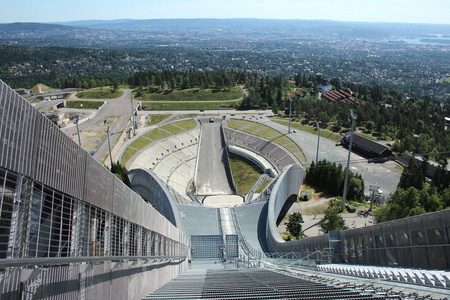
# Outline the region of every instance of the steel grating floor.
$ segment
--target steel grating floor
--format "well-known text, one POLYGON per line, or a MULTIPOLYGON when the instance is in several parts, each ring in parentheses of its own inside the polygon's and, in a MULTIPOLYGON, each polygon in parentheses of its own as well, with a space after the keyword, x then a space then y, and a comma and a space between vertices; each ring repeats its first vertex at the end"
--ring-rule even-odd
POLYGON ((291 276, 267 269, 259 268, 253 268, 251 269, 226 269, 220 270, 214 269, 204 270, 190 270, 180 275, 143 299, 401 299, 397 296, 379 295, 349 288, 291 276))

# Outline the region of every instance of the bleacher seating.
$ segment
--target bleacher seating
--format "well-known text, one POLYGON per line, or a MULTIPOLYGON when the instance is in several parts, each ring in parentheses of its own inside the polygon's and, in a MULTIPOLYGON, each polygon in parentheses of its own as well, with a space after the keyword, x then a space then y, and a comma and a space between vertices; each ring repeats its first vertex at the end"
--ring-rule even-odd
POLYGON ((224 128, 226 143, 234 145, 250 150, 259 154, 265 157, 278 171, 282 170, 286 166, 292 164, 299 164, 299 162, 288 150, 276 143, 272 141, 236 130, 229 128, 224 128))

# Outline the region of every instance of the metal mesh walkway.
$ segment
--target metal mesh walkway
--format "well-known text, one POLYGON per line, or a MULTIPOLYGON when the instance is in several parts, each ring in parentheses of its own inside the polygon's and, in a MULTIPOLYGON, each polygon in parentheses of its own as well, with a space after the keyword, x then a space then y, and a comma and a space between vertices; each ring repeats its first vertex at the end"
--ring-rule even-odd
POLYGON ((280 273, 266 269, 259 269, 191 270, 187 271, 143 299, 394 299, 398 297, 390 297, 363 292, 340 286, 336 286, 316 281, 299 278, 280 273))

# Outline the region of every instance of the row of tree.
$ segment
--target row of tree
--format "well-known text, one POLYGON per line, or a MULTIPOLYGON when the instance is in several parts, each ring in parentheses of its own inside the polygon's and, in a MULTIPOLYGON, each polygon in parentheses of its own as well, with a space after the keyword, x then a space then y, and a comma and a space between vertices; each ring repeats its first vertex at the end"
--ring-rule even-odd
POLYGON ((213 72, 193 71, 186 72, 170 71, 163 71, 157 72, 149 71, 147 72, 139 72, 130 76, 128 80, 128 84, 134 87, 150 87, 155 86, 162 90, 165 89, 172 89, 170 90, 178 89, 201 88, 215 88, 220 89, 234 86, 238 83, 244 84, 246 80, 245 72, 235 72, 217 71, 213 72))
MULTIPOLYGON (((306 171, 305 184, 315 187, 326 192, 332 197, 341 196, 343 192, 345 175, 345 170, 341 164, 332 163, 325 160, 321 160, 316 165, 313 161, 310 166, 306 171)), ((364 181, 361 175, 349 171, 347 190, 347 199, 351 201, 363 202, 365 197, 364 192, 364 181)))
POLYGON ((386 205, 377 209, 374 215, 377 223, 408 217, 441 210, 450 207, 450 173, 446 168, 446 160, 435 170, 432 181, 426 183, 426 176, 429 172, 429 165, 427 159, 425 159, 420 163, 410 160, 409 164, 403 171, 397 190, 389 198, 386 205))

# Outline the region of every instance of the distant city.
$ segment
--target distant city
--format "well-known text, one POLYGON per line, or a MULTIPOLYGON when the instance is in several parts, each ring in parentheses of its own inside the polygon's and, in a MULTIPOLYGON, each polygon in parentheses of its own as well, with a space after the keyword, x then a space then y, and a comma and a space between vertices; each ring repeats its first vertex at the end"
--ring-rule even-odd
POLYGON ((135 72, 142 71, 174 70, 179 71, 202 70, 245 70, 265 76, 281 75, 287 77, 300 73, 310 75, 321 75, 328 79, 334 78, 351 83, 382 86, 388 89, 394 88, 403 92, 432 96, 445 101, 449 91, 450 63, 450 25, 339 22, 329 21, 237 19, 176 19, 172 20, 141 20, 83 21, 54 24, 32 23, 0 24, 0 77, 14 88, 28 88, 40 82, 50 85, 66 76, 111 77, 123 80, 135 72))

